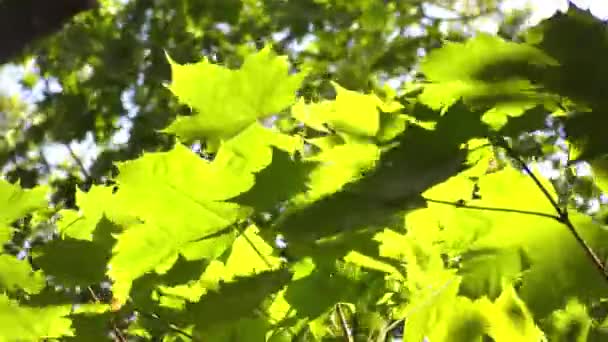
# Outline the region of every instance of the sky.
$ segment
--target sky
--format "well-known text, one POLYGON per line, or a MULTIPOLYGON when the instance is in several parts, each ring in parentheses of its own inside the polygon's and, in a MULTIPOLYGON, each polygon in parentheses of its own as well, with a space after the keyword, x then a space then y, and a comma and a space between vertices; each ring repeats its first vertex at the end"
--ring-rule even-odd
MULTIPOLYGON (((504 0, 501 4, 501 10, 507 12, 517 9, 530 8, 532 14, 525 26, 532 26, 544 19, 549 17, 559 10, 564 11, 568 6, 568 0, 504 0)), ((0 68, 0 91, 8 95, 16 95, 28 102, 39 100, 41 96, 42 85, 36 86, 32 92, 27 92, 19 85, 19 81, 28 70, 33 68, 33 65, 17 66, 8 64, 0 68)), ((71 147, 87 167, 92 163, 99 151, 94 142, 92 136, 88 136, 83 142, 72 142, 71 147)), ((595 16, 603 20, 608 20, 608 0, 572 0, 578 7, 589 10, 595 16)), ((66 146, 55 144, 50 144, 43 149, 45 156, 51 165, 62 163, 71 158, 66 146)), ((497 33, 499 17, 490 15, 475 20, 472 24, 476 30, 492 33, 497 33)), ((435 6, 427 5, 424 10, 428 15, 440 18, 453 18, 458 16, 459 7, 453 11, 435 6)), ((131 123, 126 119, 117 123, 121 128, 113 139, 116 145, 127 141, 131 123)), ((54 80, 50 80, 51 88, 55 91, 61 91, 61 85, 54 80)), ((123 99, 126 108, 133 107, 128 100, 129 94, 125 93, 123 99)), ((123 3, 129 0, 114 0, 114 3, 123 3)), ((397 85, 403 80, 397 80, 397 85)), ((109 3, 113 1, 105 0, 109 3)))
MULTIPOLYGON (((531 15, 524 26, 534 26, 542 20, 551 16, 557 11, 566 11, 568 7, 568 0, 503 0, 500 6, 500 10, 504 12, 508 12, 519 9, 528 8, 531 10, 531 15)), ((603 20, 608 20, 608 0, 572 0, 571 2, 583 9, 587 9, 595 16, 603 20)), ((495 34, 498 29, 498 17, 490 15, 475 20, 473 24, 478 30, 495 34)), ((434 6, 427 6, 427 13, 435 17, 448 18, 454 18, 458 15, 456 11, 450 11, 434 6)))

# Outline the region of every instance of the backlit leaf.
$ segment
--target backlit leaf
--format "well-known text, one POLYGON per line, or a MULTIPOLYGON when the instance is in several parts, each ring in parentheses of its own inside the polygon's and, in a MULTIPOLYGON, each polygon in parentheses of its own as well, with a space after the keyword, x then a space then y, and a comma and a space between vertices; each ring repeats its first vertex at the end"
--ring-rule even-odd
POLYGON ((203 138, 223 138, 232 136, 253 123, 257 119, 273 115, 286 108, 294 101, 296 91, 300 86, 304 74, 288 75, 288 64, 285 57, 275 55, 269 46, 247 57, 240 69, 234 70, 211 63, 206 59, 194 64, 181 65, 169 59, 172 69, 172 81, 169 88, 182 102, 192 107, 195 112, 192 116, 180 117, 167 128, 167 132, 175 133, 186 141, 203 138))

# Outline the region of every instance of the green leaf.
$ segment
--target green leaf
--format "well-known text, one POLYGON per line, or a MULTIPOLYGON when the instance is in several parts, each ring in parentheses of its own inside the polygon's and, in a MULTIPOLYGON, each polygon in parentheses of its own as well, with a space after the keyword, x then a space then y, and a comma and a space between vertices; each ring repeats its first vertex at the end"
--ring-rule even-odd
POLYGON ((441 82, 457 80, 480 80, 482 76, 489 79, 503 75, 516 76, 534 66, 557 65, 556 61, 542 51, 529 45, 510 42, 488 34, 479 34, 463 43, 457 43, 447 42, 442 48, 434 50, 426 57, 421 66, 421 70, 428 79, 434 82, 441 82), (494 74, 487 73, 487 69, 495 65, 504 65, 509 67, 508 69, 496 70, 494 74), (476 63, 471 63, 472 59, 476 63))
POLYGON ((234 229, 229 229, 229 230, 203 238, 197 241, 188 242, 180 249, 180 253, 188 260, 210 259, 210 260, 218 258, 227 250, 231 247, 237 237, 238 232, 234 229))
POLYGON ((105 275, 107 264, 111 254, 110 246, 104 246, 99 243, 68 238, 63 240, 53 240, 36 250, 33 256, 35 264, 44 270, 47 275, 53 276, 56 283, 71 287, 76 286, 86 287, 90 285, 98 284, 105 279, 105 275))
POLYGON ((413 119, 405 115, 394 113, 388 113, 382 112, 380 115, 380 127, 376 136, 377 140, 381 142, 387 142, 394 139, 403 132, 406 128, 408 122, 413 119))
POLYGON ((278 268, 282 263, 279 257, 273 255, 274 251, 273 246, 269 245, 259 234, 259 228, 253 225, 248 227, 241 234, 234 242, 231 252, 225 263, 226 267, 225 275, 234 276, 245 276, 250 275, 264 271, 269 271, 278 268))
POLYGON ((509 283, 516 282, 520 277, 522 273, 530 267, 527 257, 521 249, 517 248, 491 248, 487 249, 479 248, 463 253, 461 261, 463 265, 458 274, 463 275, 463 280, 461 284, 460 293, 470 298, 477 298, 480 296, 486 296, 492 300, 496 299, 501 293, 503 284, 506 280, 509 283))
POLYGON ((474 139, 485 137, 487 133, 487 128, 480 120, 480 113, 471 111, 460 102, 451 107, 438 121, 433 129, 428 129, 415 125, 410 125, 394 142, 396 146, 389 149, 383 153, 375 168, 358 182, 348 186, 346 190, 372 199, 392 202, 405 202, 432 186, 445 180, 467 167, 466 158, 468 151, 467 145, 474 139))
POLYGON ((369 287, 370 283, 365 281, 370 279, 358 279, 351 277, 347 274, 327 268, 315 268, 312 272, 291 282, 286 291, 285 298, 291 307, 295 309, 299 317, 306 317, 312 319, 317 318, 338 303, 343 302, 355 302, 369 287), (323 295, 311 297, 311 293, 323 294, 323 295))
MULTIPOLYGON (((378 244, 378 255, 386 261, 395 260, 391 264, 404 271, 406 278, 404 285, 411 293, 411 298, 418 298, 433 297, 438 291, 454 281, 460 282, 460 278, 455 278, 454 270, 446 269, 445 264, 445 256, 437 242, 440 238, 440 229, 428 224, 428 217, 422 215, 424 210, 420 209, 409 213, 405 217, 407 233, 403 234, 396 231, 387 229, 375 235, 374 239, 378 244)), ((406 305, 405 309, 399 308, 398 313, 407 312, 408 308, 406 305)))
POLYGON ((60 338, 66 336, 72 336, 71 323, 70 319, 66 317, 70 312, 70 306, 49 306, 41 308, 21 306, 14 302, 4 295, 0 293, 0 322, 2 322, 2 328, 0 331, 0 341, 21 341, 26 340, 33 341, 51 338, 60 338))
POLYGON ((276 229, 283 234, 288 242, 296 244, 310 243, 342 233, 354 233, 360 230, 369 230, 380 229, 399 220, 398 213, 405 208, 389 203, 383 203, 369 198, 365 198, 358 195, 344 192, 340 192, 307 205, 287 210, 276 222, 276 229))
POLYGON ((591 161, 590 164, 593 172, 593 176, 596 184, 604 193, 608 193, 608 155, 603 157, 597 158, 591 161))
POLYGON ((169 58, 172 71, 172 81, 169 88, 181 101, 194 109, 195 113, 191 116, 177 118, 165 131, 174 133, 184 140, 188 141, 204 138, 222 138, 231 137, 258 119, 273 115, 286 108, 294 102, 296 90, 300 87, 304 74, 288 75, 289 65, 285 56, 277 57, 268 46, 258 52, 248 55, 240 69, 234 70, 212 64, 206 59, 194 64, 179 65, 169 58))
POLYGON ((457 306, 457 294, 459 281, 457 277, 449 280, 440 287, 435 287, 433 291, 428 295, 424 296, 415 296, 408 304, 405 311, 406 322, 404 332, 404 341, 410 342, 421 341, 430 334, 445 335, 448 323, 447 318, 457 306))
POLYGON ((309 174, 314 167, 314 163, 298 160, 287 153, 275 148, 273 151, 272 163, 266 168, 257 174, 254 186, 247 192, 234 199, 234 202, 255 208, 256 212, 261 213, 270 211, 277 208, 281 203, 306 190, 306 185, 309 174))
POLYGON ((483 312, 480 308, 478 303, 474 303, 466 298, 460 297, 456 297, 452 304, 452 310, 445 313, 442 317, 427 335, 433 341, 460 341, 464 342, 469 341, 482 341, 484 336, 486 336, 487 322, 483 312))
POLYGON ((263 272, 267 272, 278 269, 281 264, 281 259, 274 255, 274 249, 259 236, 259 229, 253 225, 248 227, 237 236, 236 232, 232 230, 216 237, 207 240, 203 240, 189 244, 186 248, 187 253, 183 253, 186 259, 199 256, 209 259, 222 256, 221 260, 212 260, 198 279, 192 283, 172 287, 162 286, 161 291, 167 294, 195 301, 210 290, 217 290, 222 283, 228 283, 234 281, 235 277, 241 277, 252 276, 263 272), (195 249, 202 246, 201 250, 195 249))
POLYGON ((205 295, 196 303, 190 303, 187 305, 188 313, 194 323, 201 328, 208 327, 225 322, 235 321, 244 318, 255 318, 255 309, 259 309, 264 300, 281 289, 290 280, 291 276, 290 272, 284 268, 279 270, 267 271, 248 277, 243 277, 237 278, 232 281, 221 286, 217 292, 210 292, 205 295))
POLYGON ((507 287, 494 302, 484 298, 474 301, 457 295, 459 284, 458 278, 453 278, 437 289, 427 297, 417 298, 407 306, 404 341, 419 341, 427 337, 433 341, 481 341, 488 336, 497 341, 537 341, 541 339, 542 333, 535 324, 531 314, 512 288, 507 287))
POLYGON ((299 137, 287 135, 265 127, 258 123, 254 123, 237 135, 223 143, 216 156, 213 163, 218 168, 225 167, 254 173, 260 171, 270 164, 272 159, 272 149, 275 148, 292 154, 302 148, 302 141, 299 137))
POLYGON ((9 241, 10 241, 13 232, 11 228, 7 226, 0 226, 0 244, 4 244, 9 241))
POLYGON ((546 128, 546 119, 548 115, 547 110, 541 106, 537 106, 527 110, 520 115, 515 117, 509 117, 506 123, 499 131, 499 135, 508 136, 514 138, 519 137, 522 133, 540 130, 546 128))
POLYGON ((12 184, 0 178, 0 207, 2 207, 0 214, 0 242, 5 242, 10 238, 11 232, 9 225, 14 221, 38 209, 45 208, 48 206, 46 198, 47 188, 42 186, 37 187, 34 189, 23 189, 18 185, 12 184))
POLYGON ((608 122, 608 116, 605 111, 595 111, 591 112, 585 111, 581 111, 568 116, 565 121, 565 129, 568 140, 571 144, 572 156, 572 161, 587 161, 592 162, 596 160, 604 158, 608 153, 608 148, 605 142, 605 130, 603 129, 608 122))
POLYGON ((605 80, 608 75, 608 66, 600 59, 595 57, 608 54, 608 34, 606 30, 606 23, 587 11, 578 8, 570 2, 567 13, 558 12, 550 18, 542 22, 527 33, 527 41, 556 60, 559 66, 552 69, 541 81, 544 87, 558 94, 566 96, 580 104, 589 106, 595 109, 605 111, 608 107, 608 101, 605 96, 607 88, 605 80), (584 41, 579 37, 585 37, 584 41))
POLYGON ((325 125, 329 125, 332 129, 354 135, 367 136, 374 136, 379 133, 380 125, 380 109, 387 111, 394 111, 400 108, 384 102, 375 95, 367 95, 346 89, 334 82, 331 82, 336 92, 336 98, 332 101, 323 101, 319 103, 305 104, 302 99, 292 107, 291 113, 292 117, 312 128, 321 132, 329 132, 325 125))
POLYGON ((3 254, 5 255, 0 255, 0 289, 13 293, 17 291, 22 290, 29 294, 35 294, 40 292, 46 285, 46 280, 42 271, 34 271, 27 260, 19 260, 14 256, 3 254))
POLYGON ((84 340, 88 341, 103 340, 108 336, 108 326, 110 326, 112 317, 112 313, 107 313, 91 314, 73 314, 71 317, 74 330, 74 336, 65 338, 66 341, 80 341, 84 340))
POLYGON ((116 194, 119 187, 94 186, 87 193, 76 188, 76 202, 80 210, 63 210, 59 211, 61 216, 57 223, 58 229, 62 237, 70 238, 89 241, 93 240, 97 229, 104 225, 111 224, 106 218, 111 218, 113 223, 127 226, 133 224, 141 222, 134 214, 125 209, 125 204, 116 194))
POLYGON ((400 271, 395 267, 387 263, 378 260, 366 255, 360 253, 356 251, 351 251, 344 257, 344 261, 356 265, 365 269, 374 270, 397 276, 398 277, 402 277, 400 271))
MULTIPOLYGON (((430 202, 425 214, 430 223, 439 224, 444 228, 441 239, 452 253, 470 253, 462 262, 464 269, 469 275, 464 277, 463 284, 467 294, 476 298, 494 292, 499 279, 513 280, 519 266, 528 270, 521 275, 519 293, 535 316, 543 317, 566 304, 567 298, 578 298, 582 303, 586 303, 607 290, 601 275, 567 228, 554 218, 527 214, 519 212, 505 212, 466 208, 467 204, 484 207, 529 211, 552 216, 555 210, 530 177, 512 168, 507 169, 481 177, 478 183, 481 199, 465 201, 459 205, 448 205, 430 202), (485 264, 485 258, 495 258, 497 266, 494 273, 474 265, 485 264), (526 255, 523 259, 513 252, 519 249, 526 255), (479 290, 473 295, 473 289, 479 290)), ((581 214, 571 213, 570 219, 578 232, 597 253, 604 254, 606 232, 588 217, 581 214)), ((458 176, 427 191, 423 196, 440 200, 443 194, 450 194, 456 198, 471 198, 459 183, 458 176)), ((546 188, 551 189, 547 181, 543 181, 546 188)))
MULTIPOLYGON (((510 118, 517 118, 523 115, 533 108, 537 107, 537 105, 533 100, 528 102, 516 102, 504 104, 499 104, 484 113, 482 120, 490 126, 493 130, 499 130, 503 128, 508 122, 510 118)), ((529 129, 525 131, 532 130, 529 129)))
POLYGON ((551 341, 562 342, 572 341, 575 342, 581 342, 588 341, 589 333, 592 326, 592 320, 587 311, 586 307, 576 300, 572 300, 567 303, 564 309, 556 310, 551 317, 551 324, 548 330, 551 341))
MULTIPOLYGON (((508 42, 496 37, 486 34, 480 34, 464 43, 448 43, 441 48, 433 51, 422 62, 421 71, 432 84, 425 86, 419 98, 423 103, 434 109, 438 109, 450 106, 458 100, 464 98, 465 103, 488 108, 500 103, 511 106, 518 103, 523 103, 525 107, 543 101, 527 76, 538 74, 547 67, 557 65, 556 61, 542 51, 530 45, 508 42)), ((497 126, 500 126, 500 122, 487 118, 497 126)))
MULTIPOLYGON (((166 263, 169 268, 183 246, 217 233, 236 221, 243 213, 238 205, 223 201, 249 189, 253 184, 253 175, 246 163, 234 165, 223 158, 213 162, 207 162, 181 145, 177 145, 174 149, 168 152, 150 153, 136 160, 123 163, 118 166, 120 175, 116 178, 118 189, 113 196, 112 206, 123 205, 123 212, 139 218, 144 223, 133 223, 118 237, 108 274, 117 282, 115 291, 125 297, 128 292, 130 282, 140 276, 155 269, 160 272, 159 263, 166 263)), ((108 214, 113 219, 111 210, 108 214)))
POLYGON ((506 287, 493 304, 486 300, 482 300, 480 304, 482 310, 488 321, 488 335, 498 342, 519 341, 527 341, 532 342, 541 340, 543 335, 539 328, 535 325, 532 315, 526 307, 525 303, 521 300, 515 291, 512 287, 506 287))
POLYGON ((336 192, 343 188, 347 184, 353 182, 359 179, 368 171, 372 170, 380 157, 380 149, 376 145, 368 143, 347 143, 326 149, 304 161, 315 163, 319 166, 310 172, 308 186, 311 190, 305 195, 308 201, 317 199, 336 192))
POLYGON ((224 342, 237 341, 250 342, 265 341, 267 332, 270 330, 270 324, 263 319, 257 318, 258 319, 245 318, 209 326, 208 326, 197 334, 202 340, 213 342, 224 342))
POLYGON ((117 242, 113 250, 113 255, 110 261, 107 273, 110 278, 114 281, 113 288, 114 297, 120 301, 124 301, 128 296, 131 286, 132 281, 148 272, 152 271, 161 263, 173 263, 177 258, 178 253, 174 238, 169 231, 143 224, 130 227, 124 232, 117 237, 117 242))

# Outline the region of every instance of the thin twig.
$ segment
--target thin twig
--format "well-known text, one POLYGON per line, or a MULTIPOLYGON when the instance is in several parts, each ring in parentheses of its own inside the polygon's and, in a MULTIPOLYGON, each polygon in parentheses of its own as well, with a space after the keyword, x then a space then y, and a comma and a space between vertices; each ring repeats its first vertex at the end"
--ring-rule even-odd
POLYGON ((569 219, 567 213, 566 214, 561 222, 567 226, 569 230, 575 238, 580 246, 584 249, 589 258, 591 258, 593 262, 596 267, 603 275, 604 279, 608 281, 608 274, 605 267, 603 263, 599 257, 576 230, 576 229, 572 223, 569 219))
POLYGON ((99 303, 101 302, 99 298, 96 294, 91 287, 92 286, 88 286, 87 288, 93 299, 94 299, 95 303, 99 303))
POLYGON ((42 149, 40 149, 39 152, 39 157, 42 164, 47 174, 50 174, 51 172, 51 167, 42 149))
POLYGON ((555 215, 544 213, 539 212, 516 209, 503 208, 489 207, 472 205, 468 205, 460 202, 454 202, 434 199, 423 197, 424 200, 428 202, 449 205, 461 208, 480 210, 502 212, 523 214, 548 218, 560 221, 560 217, 555 215))
POLYGON ((604 265, 600 258, 598 256, 577 231, 569 218, 567 210, 562 210, 557 202, 536 176, 518 154, 502 139, 499 142, 501 147, 505 149, 507 155, 519 163, 523 169, 532 179, 554 208, 559 216, 558 221, 567 226, 567 227, 577 242, 583 249, 595 266, 601 273, 605 280, 608 281, 608 274, 604 265))
MULTIPOLYGON (((116 324, 112 318, 111 325, 112 325, 112 329, 116 338, 119 342, 126 342, 127 340, 123 334, 122 333, 120 329, 116 324)), ((94 291, 91 286, 88 286, 87 288, 95 303, 97 304, 101 303, 101 300, 94 291)))
POLYGON ((91 178, 86 168, 80 158, 75 152, 70 145, 71 144, 65 144, 72 158, 77 164, 80 170, 83 174, 86 180, 90 179, 91 178))
POLYGON ((516 161, 523 169, 525 173, 529 175, 534 182, 541 191, 550 202, 560 217, 561 218, 563 213, 558 203, 544 186, 539 179, 532 171, 528 166, 515 152, 503 139, 499 146, 506 150, 508 156, 516 161))
POLYGON ((387 335, 400 324, 404 323, 404 319, 399 319, 390 323, 389 325, 382 329, 382 330, 378 337, 378 342, 382 342, 387 340, 387 335))
POLYGON ((120 342, 127 342, 127 340, 120 330, 115 326, 117 325, 113 325, 113 328, 116 339, 120 342))
POLYGON ((353 342, 353 339, 352 334, 345 316, 340 303, 336 303, 336 311, 339 317, 342 330, 344 335, 347 342, 353 342))

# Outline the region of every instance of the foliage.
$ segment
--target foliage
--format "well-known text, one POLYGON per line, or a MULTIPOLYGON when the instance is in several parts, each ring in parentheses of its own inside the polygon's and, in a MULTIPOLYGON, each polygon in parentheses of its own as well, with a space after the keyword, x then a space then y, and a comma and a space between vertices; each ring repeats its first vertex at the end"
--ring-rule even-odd
MULTIPOLYGON (((310 72, 299 92, 307 99, 325 97, 334 93, 330 81, 336 81, 346 89, 385 92, 384 81, 410 76, 418 62, 417 52, 439 46, 444 35, 440 30, 441 20, 430 16, 426 9, 427 2, 359 0, 355 1, 209 0, 156 0, 152 2, 139 0, 100 0, 100 8, 77 15, 61 32, 29 48, 23 55, 24 71, 20 78, 26 102, 35 104, 23 110, 0 103, 1 111, 11 113, 9 131, 0 130, 0 161, 11 181, 19 179, 27 188, 47 180, 59 189, 54 196, 53 202, 73 206, 75 184, 101 183, 111 174, 113 162, 136 158, 143 152, 166 151, 174 144, 170 136, 159 132, 186 119, 174 121, 176 115, 188 112, 163 85, 171 79, 171 67, 196 61, 203 55, 211 62, 236 67, 252 52, 272 43, 277 52, 288 57, 290 65, 310 72), (61 150, 72 148, 70 154, 59 163, 46 146, 61 150), (166 53, 176 62, 167 64, 166 53), (95 145, 82 152, 81 145, 95 145), (72 175, 66 181, 64 171, 72 175)), ((476 0, 471 12, 480 8, 481 13, 497 13, 497 0, 476 0)), ((436 3, 449 8, 456 0, 441 0, 436 3)), ((63 0, 67 2, 80 2, 84 0, 63 0)), ((514 26, 506 22, 505 29, 514 26)))
MULTIPOLYGON (((399 97, 389 91, 358 89, 340 78, 330 84, 333 95, 304 91, 318 75, 303 63, 297 71, 269 44, 244 54, 242 63, 204 59, 197 63, 181 64, 168 57, 173 79, 166 87, 179 102, 191 108, 146 133, 164 137, 167 146, 115 164, 115 171, 75 192, 73 205, 58 205, 48 194, 51 187, 0 182, 0 239, 7 243, 0 257, 0 341, 59 339, 93 340, 138 338, 146 340, 248 341, 391 340, 402 333, 404 341, 542 341, 601 341, 606 339, 606 313, 608 234, 601 215, 590 215, 578 199, 587 183, 587 201, 599 197, 606 184, 608 149, 602 137, 607 105, 604 95, 606 71, 601 59, 608 46, 606 24, 572 5, 567 13, 559 13, 535 26, 515 41, 486 34, 447 43, 429 53, 420 64, 421 80, 413 80, 399 97), (556 130, 573 158, 560 168, 560 177, 546 177, 540 168, 559 143, 541 140, 556 130), (588 183, 576 173, 576 165, 589 161, 594 172, 588 183), (11 249, 26 237, 39 237, 26 254, 11 249)), ((379 18, 370 14, 385 11, 374 2, 315 2, 315 6, 366 6, 364 23, 372 32, 379 18)), ((239 21, 227 11, 225 20, 239 21)))

